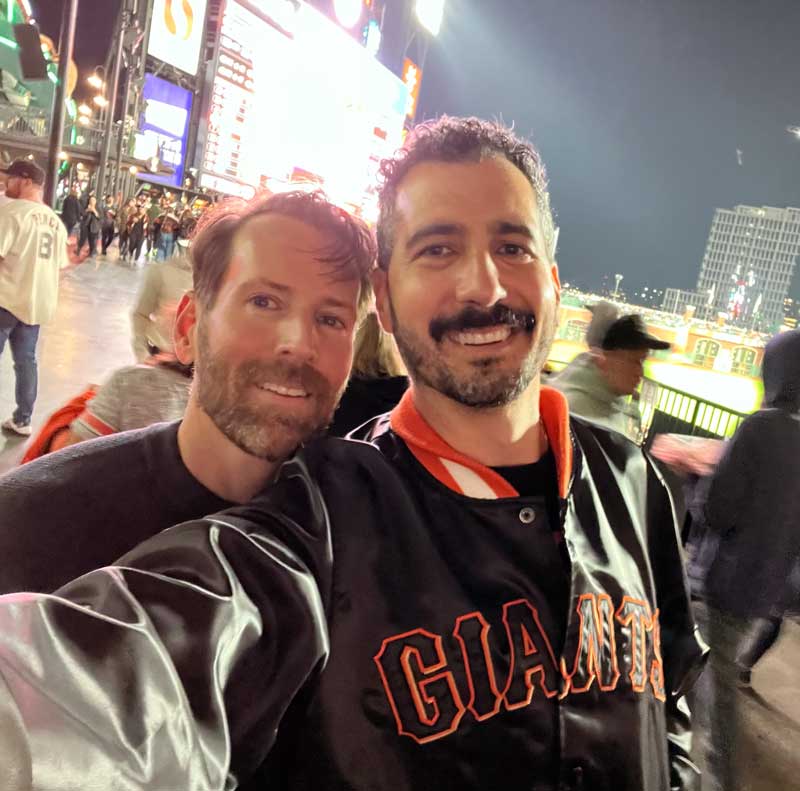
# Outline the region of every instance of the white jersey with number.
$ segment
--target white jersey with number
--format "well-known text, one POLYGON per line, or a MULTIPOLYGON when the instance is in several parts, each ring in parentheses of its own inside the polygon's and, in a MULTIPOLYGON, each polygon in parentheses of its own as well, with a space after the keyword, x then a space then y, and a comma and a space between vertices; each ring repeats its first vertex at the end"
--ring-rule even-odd
POLYGON ((64 226, 57 214, 43 203, 21 199, 13 199, 0 207, 0 306, 25 324, 38 325, 51 320, 56 308, 59 283, 59 270, 68 265, 67 236, 64 226))

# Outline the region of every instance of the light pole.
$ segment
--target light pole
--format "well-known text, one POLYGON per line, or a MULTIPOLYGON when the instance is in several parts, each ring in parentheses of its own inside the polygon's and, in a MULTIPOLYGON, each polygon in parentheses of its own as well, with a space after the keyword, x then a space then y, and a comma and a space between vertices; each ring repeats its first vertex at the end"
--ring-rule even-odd
POLYGON ((59 50, 58 84, 56 87, 48 150, 48 161, 44 197, 45 202, 51 206, 55 206, 56 188, 61 160, 59 154, 61 150, 64 127, 67 78, 69 65, 72 59, 78 6, 78 0, 67 0, 64 6, 60 33, 59 50))
POLYGON ((619 296, 619 287, 621 282, 625 277, 621 274, 614 274, 615 282, 615 287, 613 295, 616 300, 619 296))
POLYGON ((105 193, 106 174, 110 152, 112 129, 122 62, 124 40, 128 25, 130 12, 124 7, 120 9, 121 21, 117 34, 117 38, 113 72, 111 80, 111 88, 105 122, 100 160, 97 178, 97 191, 99 200, 105 193))

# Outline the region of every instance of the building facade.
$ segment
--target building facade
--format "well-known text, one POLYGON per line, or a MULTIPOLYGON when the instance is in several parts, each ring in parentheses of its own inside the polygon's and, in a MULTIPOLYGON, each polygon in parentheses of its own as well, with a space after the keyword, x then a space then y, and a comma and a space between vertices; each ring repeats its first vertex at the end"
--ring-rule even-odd
POLYGON ((800 208, 757 207, 740 205, 732 209, 717 209, 714 216, 695 292, 698 296, 694 304, 705 309, 708 319, 723 312, 731 325, 767 332, 776 330, 782 322, 784 305, 792 280, 800 247, 800 208))

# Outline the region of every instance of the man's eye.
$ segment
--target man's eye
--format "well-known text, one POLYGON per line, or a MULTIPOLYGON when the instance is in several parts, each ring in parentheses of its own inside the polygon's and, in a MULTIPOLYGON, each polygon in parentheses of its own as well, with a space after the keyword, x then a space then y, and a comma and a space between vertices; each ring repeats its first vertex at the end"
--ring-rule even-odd
POLYGON ((420 251, 419 256, 442 257, 451 253, 454 251, 449 246, 441 244, 437 244, 435 245, 431 245, 420 251))
POLYGON ((277 307, 277 303, 272 297, 265 295, 256 295, 250 299, 251 304, 258 308, 265 309, 273 309, 277 307))
POLYGON ((507 243, 502 245, 499 249, 501 255, 512 257, 519 257, 528 256, 531 254, 525 248, 520 245, 512 243, 507 243))
POLYGON ((343 321, 337 317, 332 315, 322 315, 319 320, 321 324, 328 327, 338 329, 344 329, 345 325, 343 321))

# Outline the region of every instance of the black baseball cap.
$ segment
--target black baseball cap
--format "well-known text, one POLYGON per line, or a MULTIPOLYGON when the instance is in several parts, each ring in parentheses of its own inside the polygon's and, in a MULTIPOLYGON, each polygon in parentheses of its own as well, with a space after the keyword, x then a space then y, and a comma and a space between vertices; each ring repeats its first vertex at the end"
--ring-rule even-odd
POLYGON ((611 324, 606 332, 602 342, 602 349, 607 350, 665 350, 670 348, 671 344, 648 333, 644 322, 638 314, 630 314, 619 318, 611 324))
POLYGON ((6 168, 0 169, 0 172, 4 174, 8 177, 13 176, 30 179, 33 183, 42 186, 45 182, 45 171, 34 162, 28 159, 16 159, 6 168))

